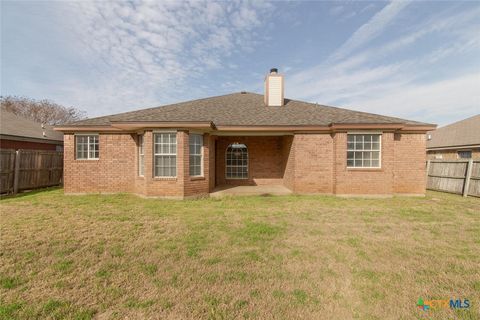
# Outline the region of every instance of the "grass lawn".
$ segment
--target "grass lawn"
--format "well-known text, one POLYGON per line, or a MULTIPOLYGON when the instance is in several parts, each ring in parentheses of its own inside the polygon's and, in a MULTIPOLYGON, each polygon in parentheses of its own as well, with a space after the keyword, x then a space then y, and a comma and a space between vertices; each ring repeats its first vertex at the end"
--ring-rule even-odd
POLYGON ((480 319, 480 199, 430 192, 425 198, 347 199, 325 196, 246 197, 181 201, 144 199, 131 195, 64 196, 61 188, 1 200, 0 295, 0 319, 30 318, 105 319, 272 319, 433 319, 480 319), (421 310, 416 307, 418 298, 429 299, 469 298, 471 307, 463 310, 421 310))

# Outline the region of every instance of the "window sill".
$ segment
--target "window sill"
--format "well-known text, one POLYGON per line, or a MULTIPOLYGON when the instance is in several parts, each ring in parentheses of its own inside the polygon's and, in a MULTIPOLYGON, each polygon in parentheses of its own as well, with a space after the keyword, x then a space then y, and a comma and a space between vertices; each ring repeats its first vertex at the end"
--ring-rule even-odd
POLYGON ((176 181, 177 179, 177 177, 153 177, 153 180, 156 181, 176 181))
POLYGON ((191 176, 190 179, 192 181, 201 180, 205 180, 205 177, 203 176, 191 176))
POLYGON ((363 168, 347 167, 347 171, 355 171, 372 172, 382 172, 383 170, 383 168, 363 168))
POLYGON ((75 159, 76 162, 88 162, 97 161, 101 160, 98 158, 94 158, 96 159, 75 159))

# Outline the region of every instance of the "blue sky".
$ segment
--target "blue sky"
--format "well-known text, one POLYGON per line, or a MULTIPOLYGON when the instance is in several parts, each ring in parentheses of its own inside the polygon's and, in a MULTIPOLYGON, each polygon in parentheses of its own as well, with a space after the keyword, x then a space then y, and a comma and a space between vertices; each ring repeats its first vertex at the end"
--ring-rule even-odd
POLYGON ((120 112, 244 90, 262 93, 264 76, 271 67, 277 67, 285 76, 286 97, 434 123, 442 125, 480 113, 480 2, 474 2, 259 2, 118 2, 55 2, 1 1, 1 94, 26 96, 38 99, 46 98, 67 106, 75 106, 86 111, 90 117, 120 112))

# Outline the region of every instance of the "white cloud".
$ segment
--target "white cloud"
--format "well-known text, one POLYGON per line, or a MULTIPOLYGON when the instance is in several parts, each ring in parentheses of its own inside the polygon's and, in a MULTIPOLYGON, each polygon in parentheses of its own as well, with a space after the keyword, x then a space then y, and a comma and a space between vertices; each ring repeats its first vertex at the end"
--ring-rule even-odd
MULTIPOLYGON (((287 95, 310 101, 347 107, 363 111, 435 122, 444 123, 480 112, 480 101, 479 97, 480 73, 479 64, 476 68, 454 67, 444 68, 445 63, 461 65, 459 57, 480 54, 480 39, 478 35, 478 23, 473 23, 480 14, 480 9, 456 13, 444 12, 412 25, 407 29, 377 47, 363 46, 368 40, 360 41, 361 37, 354 41, 347 41, 350 45, 344 45, 336 52, 335 58, 307 69, 295 72, 287 79, 287 95), (398 52, 421 44, 428 36, 436 39, 435 45, 424 51, 412 51, 415 55, 402 54, 393 56, 398 52), (337 52, 345 53, 352 48, 356 44, 355 54, 344 55, 337 52)), ((377 20, 378 14, 364 25, 369 25, 370 34, 379 36, 388 31, 383 23, 372 23, 372 20, 377 20), (375 24, 377 29, 370 29, 375 24)), ((350 39, 354 39, 359 34, 358 29, 350 39)), ((389 23, 394 24, 394 19, 391 14, 389 23)))
POLYGON ((254 31, 262 26, 274 8, 271 4, 258 2, 181 2, 177 1, 99 2, 82 1, 58 4, 64 18, 65 25, 73 29, 75 41, 73 46, 85 64, 93 65, 100 73, 95 76, 95 83, 77 83, 75 89, 66 89, 64 96, 76 96, 75 104, 93 111, 91 115, 110 113, 135 108, 140 104, 155 104, 175 101, 175 96, 182 92, 185 97, 203 95, 204 87, 189 88, 188 84, 194 79, 199 79, 209 71, 222 68, 228 68, 229 64, 226 58, 235 52, 250 50, 255 46, 254 31), (97 107, 100 100, 110 109, 104 110, 97 107), (78 94, 71 92, 77 90, 78 94))
POLYGON ((364 45, 379 35, 396 17, 409 3, 406 1, 394 1, 386 5, 383 9, 378 12, 366 23, 356 30, 353 34, 333 55, 334 60, 342 58, 354 50, 364 45))
POLYGON ((392 88, 375 97, 358 100, 358 103, 368 107, 368 111, 386 114, 394 114, 401 117, 410 117, 413 115, 420 117, 425 121, 438 122, 443 125, 476 114, 480 114, 480 73, 473 73, 427 84, 411 84, 403 86, 399 88, 392 88))
MULTIPOLYGON (((314 23, 303 18, 303 3, 284 4, 264 2, 162 1, 109 2, 105 1, 85 2, 50 2, 46 5, 36 3, 34 13, 49 8, 43 19, 48 20, 54 12, 50 26, 56 32, 37 32, 41 35, 53 33, 59 45, 32 55, 28 72, 14 73, 11 82, 18 82, 22 91, 35 97, 45 97, 67 105, 74 105, 88 111, 90 116, 119 112, 231 91, 250 90, 262 91, 262 79, 272 60, 286 74, 286 92, 289 97, 414 119, 441 122, 472 113, 479 108, 478 95, 474 90, 479 84, 480 65, 479 6, 452 4, 422 15, 418 8, 432 8, 427 4, 377 3, 360 8, 358 4, 334 3, 332 9, 317 14, 336 15, 335 21, 343 28, 352 26, 341 22, 344 17, 357 12, 357 20, 371 14, 371 19, 356 29, 346 41, 335 50, 329 47, 330 43, 315 43, 315 28, 307 31, 291 27, 299 23, 310 29, 314 23), (306 66, 316 50, 322 55, 330 49, 329 59, 306 66), (288 45, 292 38, 297 36, 303 45, 296 47, 288 45), (44 71, 34 77, 28 74, 37 68, 44 71), (275 50, 274 58, 266 56, 275 50), (282 32, 286 26, 290 32, 282 32)), ((318 32, 336 33, 330 24, 318 32)), ((46 36, 42 43, 50 43, 46 36)), ((28 28, 28 23, 18 24, 28 28)))

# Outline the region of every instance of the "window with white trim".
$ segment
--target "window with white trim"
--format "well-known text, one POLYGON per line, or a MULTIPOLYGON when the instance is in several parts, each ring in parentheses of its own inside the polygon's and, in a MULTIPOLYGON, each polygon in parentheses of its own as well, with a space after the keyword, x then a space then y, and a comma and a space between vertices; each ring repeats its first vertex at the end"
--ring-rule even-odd
POLYGON ((189 166, 190 176, 203 176, 203 134, 195 134, 189 133, 189 166))
POLYGON ((177 167, 177 136, 176 132, 168 132, 164 133, 154 133, 154 177, 176 177, 177 173, 176 171, 177 167))
POLYGON ((144 135, 142 134, 143 135, 138 135, 138 175, 143 177, 144 175, 144 135))
POLYGON ((347 167, 352 168, 381 168, 381 134, 347 134, 347 167))
POLYGON ((248 179, 248 150, 246 144, 241 144, 235 143, 228 146, 226 153, 226 179, 248 179))
POLYGON ((99 138, 98 133, 94 135, 75 135, 75 139, 76 157, 77 160, 99 160, 99 138))

